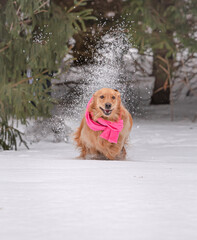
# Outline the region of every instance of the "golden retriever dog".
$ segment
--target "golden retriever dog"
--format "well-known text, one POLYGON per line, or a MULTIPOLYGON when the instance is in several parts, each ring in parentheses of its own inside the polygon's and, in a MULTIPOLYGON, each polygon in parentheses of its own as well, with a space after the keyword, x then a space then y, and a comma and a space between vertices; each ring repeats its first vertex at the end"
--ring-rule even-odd
POLYGON ((103 154, 106 159, 112 160, 125 159, 126 153, 125 145, 129 136, 132 126, 132 118, 130 114, 121 103, 121 98, 120 93, 116 90, 108 88, 103 88, 95 92, 86 110, 86 113, 82 120, 80 125, 74 135, 74 139, 77 145, 81 152, 79 157, 85 159, 88 155, 93 156, 97 158, 103 154), (117 138, 117 141, 113 140, 107 140, 107 132, 103 138, 102 136, 103 130, 98 130, 106 124, 111 126, 106 131, 115 131, 111 134, 116 134, 113 137, 117 138), (95 131, 91 128, 88 121, 87 116, 88 116, 90 123, 99 128, 95 131), (114 126, 118 126, 120 130, 114 130, 114 126))

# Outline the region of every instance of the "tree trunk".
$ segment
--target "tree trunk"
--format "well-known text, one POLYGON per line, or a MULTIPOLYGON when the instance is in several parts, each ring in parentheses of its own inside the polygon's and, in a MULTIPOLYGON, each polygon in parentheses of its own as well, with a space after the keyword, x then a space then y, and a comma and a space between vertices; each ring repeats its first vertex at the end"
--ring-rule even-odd
MULTIPOLYGON (((154 88, 152 97, 151 98, 151 104, 169 104, 170 102, 170 79, 168 79, 168 83, 166 85, 166 89, 164 86, 166 82, 168 76, 166 72, 162 69, 162 67, 166 69, 167 69, 167 65, 161 60, 157 57, 159 56, 164 59, 166 59, 166 50, 164 49, 158 49, 154 51, 153 62, 153 72, 152 74, 155 78, 154 88)), ((171 66, 173 60, 171 56, 168 60, 171 66)))
MULTIPOLYGON (((167 57, 167 51, 164 47, 164 49, 154 49, 153 52, 154 56, 153 57, 153 75, 155 78, 154 88, 153 93, 151 100, 151 104, 169 104, 170 102, 170 79, 168 79, 167 88, 164 87, 168 74, 161 68, 167 69, 167 64, 162 61, 157 57, 159 56, 164 59, 167 59, 169 63, 170 67, 170 71, 171 71, 173 64, 173 56, 167 57)), ((154 5, 155 5, 155 9, 160 9, 159 13, 162 17, 166 9, 170 6, 174 6, 174 0, 161 0, 157 1, 155 0, 154 5)), ((167 30, 166 33, 168 37, 168 38, 173 39, 173 33, 171 30, 167 30)))

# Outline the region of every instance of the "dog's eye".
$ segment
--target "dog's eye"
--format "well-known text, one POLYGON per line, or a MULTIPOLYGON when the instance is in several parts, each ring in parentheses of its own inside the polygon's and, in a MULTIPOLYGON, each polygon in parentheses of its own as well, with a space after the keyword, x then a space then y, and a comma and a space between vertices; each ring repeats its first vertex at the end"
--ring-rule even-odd
POLYGON ((112 99, 115 99, 115 96, 112 96, 112 99))
POLYGON ((105 99, 104 98, 103 94, 102 96, 100 96, 101 99, 105 99))

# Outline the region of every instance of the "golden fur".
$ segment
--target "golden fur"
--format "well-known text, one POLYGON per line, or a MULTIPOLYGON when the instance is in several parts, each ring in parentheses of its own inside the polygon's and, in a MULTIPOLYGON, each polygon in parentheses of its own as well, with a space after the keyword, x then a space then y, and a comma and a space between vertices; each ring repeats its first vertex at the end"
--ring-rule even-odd
POLYGON ((121 103, 121 99, 120 94, 117 90, 115 90, 108 88, 104 88, 99 90, 93 95, 93 99, 90 105, 88 110, 93 113, 93 119, 95 122, 99 118, 103 118, 112 122, 118 121, 119 117, 123 120, 124 126, 122 130, 119 134, 119 136, 117 144, 109 142, 103 138, 99 137, 102 131, 94 131, 87 126, 86 120, 84 116, 79 127, 74 135, 74 139, 77 144, 77 146, 81 151, 80 157, 85 158, 89 155, 93 155, 98 157, 102 154, 108 159, 112 160, 117 159, 125 159, 126 153, 125 145, 129 136, 132 126, 132 118, 130 114, 121 103), (105 103, 111 103, 113 110, 109 116, 105 115, 101 108, 105 109, 105 103))

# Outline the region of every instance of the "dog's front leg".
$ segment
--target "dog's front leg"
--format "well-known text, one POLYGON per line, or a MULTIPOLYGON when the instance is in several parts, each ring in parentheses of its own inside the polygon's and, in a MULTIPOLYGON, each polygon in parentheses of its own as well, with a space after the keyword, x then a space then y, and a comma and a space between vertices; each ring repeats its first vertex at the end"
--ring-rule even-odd
POLYGON ((114 143, 113 142, 107 151, 105 155, 108 159, 113 160, 115 159, 120 155, 122 148, 120 145, 114 143))
POLYGON ((99 138, 98 143, 98 144, 97 148, 100 153, 101 153, 107 158, 111 160, 113 160, 117 158, 117 156, 119 156, 122 150, 122 139, 120 136, 117 144, 115 143, 111 143, 106 140, 102 139, 103 138, 99 138))
POLYGON ((81 145, 81 152, 79 158, 81 158, 85 159, 87 154, 87 148, 83 145, 81 145))

